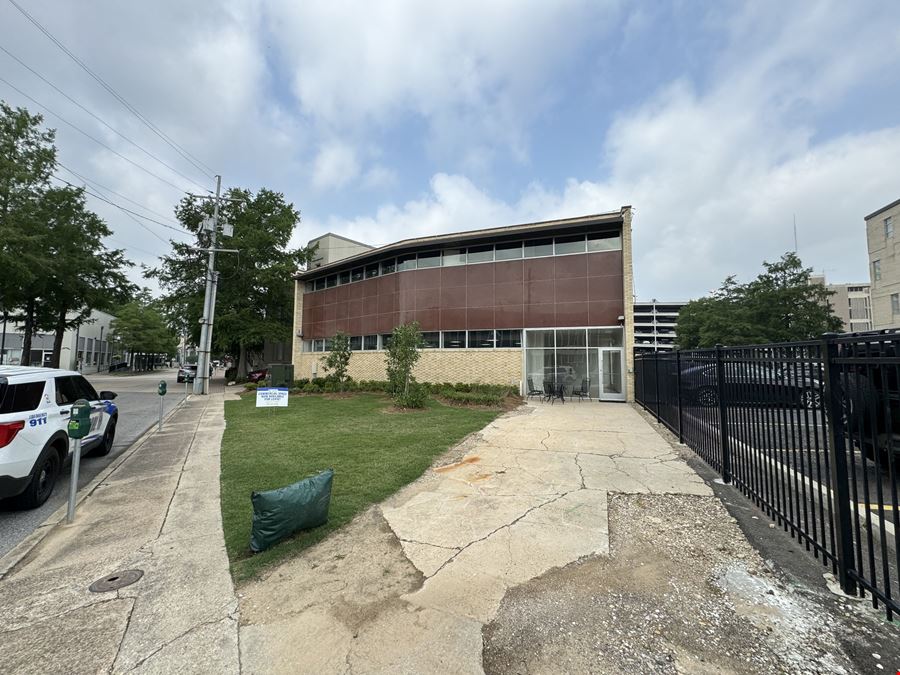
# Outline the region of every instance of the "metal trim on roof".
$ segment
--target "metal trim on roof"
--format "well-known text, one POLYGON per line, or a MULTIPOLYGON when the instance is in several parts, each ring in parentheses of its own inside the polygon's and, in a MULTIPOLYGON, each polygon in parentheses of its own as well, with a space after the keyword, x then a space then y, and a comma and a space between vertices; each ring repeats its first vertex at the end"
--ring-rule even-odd
POLYGON ((864 217, 864 220, 868 221, 870 219, 882 213, 887 210, 899 205, 900 205, 900 199, 880 208, 875 211, 864 217))

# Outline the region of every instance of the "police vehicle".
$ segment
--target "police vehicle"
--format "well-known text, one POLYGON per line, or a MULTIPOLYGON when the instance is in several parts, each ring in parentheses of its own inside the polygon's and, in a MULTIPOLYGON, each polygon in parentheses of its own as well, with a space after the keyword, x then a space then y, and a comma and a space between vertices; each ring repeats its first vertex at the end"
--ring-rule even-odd
POLYGON ((45 502, 53 491, 56 480, 71 450, 67 429, 71 406, 77 399, 86 399, 91 405, 91 431, 82 442, 82 452, 101 456, 109 453, 113 446, 118 415, 117 407, 112 401, 117 395, 109 391, 97 392, 87 380, 75 371, 37 367, 20 367, 0 366, 0 499, 13 498, 24 508, 36 508, 45 502))

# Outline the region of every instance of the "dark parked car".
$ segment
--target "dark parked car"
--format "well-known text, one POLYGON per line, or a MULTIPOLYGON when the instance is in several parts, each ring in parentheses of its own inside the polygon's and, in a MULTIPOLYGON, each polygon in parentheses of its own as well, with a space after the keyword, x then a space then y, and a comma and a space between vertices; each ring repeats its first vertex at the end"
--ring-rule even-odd
POLYGON ((183 383, 186 381, 191 382, 196 378, 197 370, 197 364, 187 364, 180 367, 177 374, 177 383, 183 383))
MULTIPOLYGON (((726 364, 724 378, 724 395, 729 404, 750 405, 778 405, 811 409, 820 407, 823 388, 817 374, 806 372, 800 366, 781 368, 763 363, 743 363, 739 364, 726 364)), ((718 406, 719 398, 716 364, 689 365, 682 370, 682 385, 694 403, 706 407, 718 406)))
POLYGON ((248 381, 254 383, 258 383, 265 380, 268 374, 268 369, 262 369, 261 370, 253 371, 248 374, 248 381))

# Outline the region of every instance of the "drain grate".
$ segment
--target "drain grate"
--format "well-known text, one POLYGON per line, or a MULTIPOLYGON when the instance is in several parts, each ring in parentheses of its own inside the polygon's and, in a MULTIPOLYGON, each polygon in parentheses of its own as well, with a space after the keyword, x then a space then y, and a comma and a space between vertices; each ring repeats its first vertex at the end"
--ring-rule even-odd
POLYGON ((139 580, 144 574, 143 570, 133 569, 115 572, 96 581, 90 585, 89 590, 95 593, 99 593, 113 591, 133 584, 139 580))

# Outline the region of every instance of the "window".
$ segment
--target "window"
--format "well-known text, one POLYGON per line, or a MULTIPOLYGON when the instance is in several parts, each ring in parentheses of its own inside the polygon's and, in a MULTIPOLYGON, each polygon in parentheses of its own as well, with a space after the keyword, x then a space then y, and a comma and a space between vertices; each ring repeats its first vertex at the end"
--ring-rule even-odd
POLYGON ((567 237, 557 237, 555 240, 555 255, 565 255, 585 252, 585 236, 569 236, 567 237))
POLYGON ((350 336, 350 347, 351 351, 357 351, 362 349, 362 336, 350 336))
POLYGON ((553 255, 553 239, 543 239, 541 240, 536 240, 526 241, 524 245, 524 256, 527 258, 534 257, 549 256, 553 255))
POLYGON ((306 283, 305 281, 305 292, 307 293, 311 292, 315 290, 315 282, 311 281, 307 281, 306 283))
POLYGON ((55 378, 56 392, 56 401, 57 405, 67 405, 75 402, 79 397, 78 389, 75 385, 73 377, 69 376, 55 378))
POLYGON ((496 333, 496 347, 501 348, 521 348, 521 330, 498 330, 496 333))
POLYGON ((388 349, 392 338, 392 334, 382 334, 381 337, 381 349, 388 349))
POLYGON ((7 386, 0 388, 0 414, 28 412, 36 409, 40 403, 45 386, 45 381, 7 385, 7 386))
POLYGON ((894 232, 892 217, 888 216, 889 217, 884 218, 883 225, 884 223, 884 229, 885 237, 888 238, 893 236, 894 232))
POLYGON ((99 395, 92 385, 82 376, 73 376, 72 379, 76 388, 79 397, 91 401, 99 400, 99 395))
POLYGON ((584 329, 571 329, 567 330, 556 330, 556 344, 557 348, 576 347, 582 347, 586 346, 586 335, 584 329))
POLYGON ((366 266, 365 271, 365 279, 373 278, 379 276, 379 272, 380 268, 378 263, 366 266))
POLYGON ((477 246, 467 248, 467 259, 469 264, 475 263, 490 262, 494 260, 494 246, 477 246))
POLYGON ((880 260, 876 260, 872 262, 872 271, 873 281, 881 281, 881 271, 880 260))
POLYGON ((327 288, 331 288, 335 286, 337 286, 337 275, 331 275, 326 278, 326 286, 327 288))
POLYGON ((601 233, 589 234, 587 237, 587 247, 589 252, 613 250, 619 250, 622 248, 621 235, 615 232, 611 233, 601 233))
POLYGON ((417 260, 417 266, 419 269, 426 268, 431 268, 440 266, 441 262, 441 256, 440 252, 428 252, 430 253, 419 254, 417 260))
POLYGON ((439 348, 440 344, 440 336, 439 332, 428 332, 422 333, 423 341, 423 348, 439 348))
POLYGON ((339 283, 342 285, 350 283, 351 278, 351 274, 349 270, 339 273, 339 283))
POLYGON ((468 344, 469 348, 475 349, 494 348, 494 330, 477 330, 468 332, 468 344))
POLYGON ((357 282, 363 280, 364 276, 364 269, 360 267, 352 270, 351 275, 351 282, 357 282))
POLYGON ((333 347, 333 339, 331 338, 326 338, 324 341, 323 350, 327 352, 331 351, 333 347))
POLYGON ((408 254, 397 258, 397 270, 400 271, 412 270, 416 269, 416 256, 413 254, 408 254))
POLYGON ((495 248, 495 260, 501 260, 518 259, 522 258, 523 253, 522 248, 523 247, 522 242, 514 242, 516 243, 497 244, 495 248))
POLYGON ((531 330, 526 333, 526 346, 530 348, 549 347, 554 347, 555 345, 554 330, 531 330))
POLYGON ((455 349, 461 349, 466 347, 466 331, 447 331, 442 334, 443 341, 442 346, 446 349, 450 348, 455 349))
POLYGON ((320 339, 312 341, 314 342, 314 347, 313 351, 318 352, 322 352, 325 348, 324 344, 324 340, 320 339))
POLYGON ((900 294, 896 293, 890 295, 891 301, 892 314, 896 315, 900 314, 900 294))
POLYGON ((395 258, 387 261, 383 261, 381 264, 381 274, 384 275, 394 273, 396 270, 396 263, 395 258))
POLYGON ((448 249, 443 251, 442 266, 454 266, 466 264, 466 256, 465 249, 448 249))
POLYGON ((378 335, 368 335, 363 338, 363 350, 378 350, 378 335))
POLYGON ((315 290, 317 291, 326 289, 325 288, 325 279, 324 277, 315 280, 315 290))

